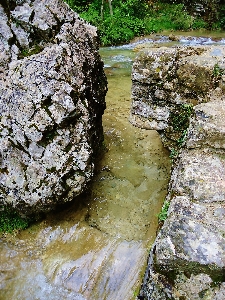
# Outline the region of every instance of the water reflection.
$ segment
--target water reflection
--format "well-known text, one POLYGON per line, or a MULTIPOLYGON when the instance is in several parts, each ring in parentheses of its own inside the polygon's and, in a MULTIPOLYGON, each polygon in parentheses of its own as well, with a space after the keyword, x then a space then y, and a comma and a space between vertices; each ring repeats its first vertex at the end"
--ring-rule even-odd
POLYGON ((74 203, 56 212, 49 214, 44 220, 15 236, 3 237, 0 242, 1 258, 1 273, 0 298, 4 300, 13 299, 37 299, 44 300, 48 299, 108 300, 135 299, 134 290, 139 286, 150 246, 155 236, 157 225, 157 217, 166 193, 170 164, 167 151, 163 148, 158 134, 154 131, 148 131, 133 127, 129 122, 131 80, 130 79, 131 65, 135 54, 131 49, 102 49, 101 53, 106 63, 106 71, 108 75, 109 89, 107 96, 107 107, 103 120, 106 147, 107 149, 97 167, 96 174, 89 190, 78 198, 74 203))

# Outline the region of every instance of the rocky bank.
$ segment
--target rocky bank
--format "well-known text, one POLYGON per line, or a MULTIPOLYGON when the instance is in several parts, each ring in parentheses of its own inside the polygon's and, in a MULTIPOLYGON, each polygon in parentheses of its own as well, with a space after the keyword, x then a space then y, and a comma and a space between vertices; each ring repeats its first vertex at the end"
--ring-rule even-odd
POLYGON ((225 183, 224 179, 225 171, 225 132, 224 128, 225 112, 225 47, 199 46, 201 47, 182 47, 150 49, 140 52, 133 65, 132 78, 132 95, 131 122, 137 126, 150 129, 155 129, 159 131, 166 146, 170 147, 173 164, 173 168, 166 200, 170 202, 167 218, 159 231, 156 239, 151 250, 140 298, 147 299, 225 299, 225 219, 225 183))
POLYGON ((82 192, 93 175, 94 161, 97 151, 103 140, 102 117, 105 107, 105 96, 107 89, 107 83, 103 68, 103 63, 98 52, 98 40, 96 29, 83 21, 63 1, 57 0, 29 1, 6 0, 0 3, 0 204, 12 206, 24 214, 30 214, 53 209, 56 204, 70 201, 82 192))

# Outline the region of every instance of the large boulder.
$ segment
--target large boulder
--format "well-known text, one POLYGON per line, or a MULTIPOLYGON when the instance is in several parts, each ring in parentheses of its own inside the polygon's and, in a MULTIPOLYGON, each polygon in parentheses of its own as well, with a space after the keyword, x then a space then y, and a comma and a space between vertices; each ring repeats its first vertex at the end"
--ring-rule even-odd
POLYGON ((93 175, 95 157, 103 139, 102 117, 105 107, 105 96, 107 89, 107 83, 103 68, 103 63, 98 52, 98 40, 96 29, 83 21, 62 0, 24 1, 12 1, 6 0, 0 6, 0 49, 0 164, 0 204, 12 206, 24 214, 29 214, 53 209, 56 204, 70 201, 82 192, 93 175))
POLYGON ((223 299, 225 295, 225 240, 224 236, 225 228, 224 216, 225 212, 225 150, 225 134, 224 127, 225 115, 224 111, 225 103, 225 67, 224 62, 225 52, 223 47, 203 47, 179 48, 169 49, 165 48, 153 49, 140 53, 133 66, 132 83, 132 97, 131 120, 134 125, 146 128, 159 130, 164 142, 171 150, 173 165, 170 182, 166 199, 170 204, 166 220, 159 231, 150 253, 149 261, 140 296, 146 299, 223 299))

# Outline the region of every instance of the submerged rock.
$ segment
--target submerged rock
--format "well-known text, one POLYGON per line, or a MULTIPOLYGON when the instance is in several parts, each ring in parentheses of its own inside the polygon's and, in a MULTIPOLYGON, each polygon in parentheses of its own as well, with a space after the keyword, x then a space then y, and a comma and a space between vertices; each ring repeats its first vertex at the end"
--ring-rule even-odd
POLYGON ((133 78, 131 120, 133 124, 144 128, 160 130, 164 142, 171 150, 171 157, 175 156, 167 198, 170 203, 167 218, 159 232, 151 250, 149 261, 141 293, 143 299, 223 299, 225 294, 225 240, 224 236, 225 226, 224 218, 225 212, 225 184, 224 177, 225 173, 224 146, 225 137, 224 124, 225 117, 224 112, 225 97, 224 92, 224 85, 225 67, 224 62, 225 52, 223 47, 191 47, 186 48, 157 49, 140 53, 134 64, 132 77, 133 78))
POLYGON ((0 151, 1 164, 0 169, 0 199, 2 205, 10 205, 25 214, 53 209, 55 204, 69 201, 82 192, 93 174, 94 161, 97 151, 103 140, 102 123, 102 115, 105 109, 106 79, 103 69, 103 63, 98 52, 98 38, 95 28, 86 23, 63 2, 48 0, 31 2, 27 1, 7 1, 0 5, 1 22, 0 45, 1 49, 0 58, 0 151))

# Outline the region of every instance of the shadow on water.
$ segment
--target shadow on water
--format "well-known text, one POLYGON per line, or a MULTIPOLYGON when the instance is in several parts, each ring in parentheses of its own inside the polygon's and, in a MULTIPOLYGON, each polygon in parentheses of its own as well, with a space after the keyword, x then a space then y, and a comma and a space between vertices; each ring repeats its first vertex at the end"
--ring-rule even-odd
POLYGON ((105 69, 108 79, 107 107, 103 119, 106 151, 104 152, 96 170, 96 174, 88 190, 73 203, 47 215, 45 219, 17 235, 4 237, 0 243, 1 257, 0 298, 4 300, 13 299, 40 299, 46 300, 69 299, 108 300, 135 299, 135 294, 140 285, 150 246, 155 237, 157 226, 157 215, 161 208, 166 193, 170 170, 170 163, 167 150, 163 148, 158 133, 133 127, 129 122, 131 80, 130 76, 132 61, 135 55, 131 49, 111 48, 101 49, 101 54, 105 62, 105 69))

